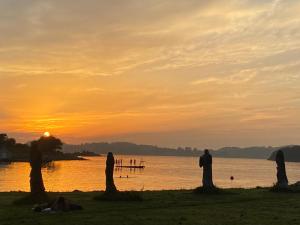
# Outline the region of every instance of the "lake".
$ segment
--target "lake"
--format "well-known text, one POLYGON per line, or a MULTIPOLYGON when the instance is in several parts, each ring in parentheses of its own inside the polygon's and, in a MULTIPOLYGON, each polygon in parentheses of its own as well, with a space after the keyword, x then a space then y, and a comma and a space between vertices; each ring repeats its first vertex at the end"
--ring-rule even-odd
MULTIPOLYGON (((200 186, 202 178, 202 169, 198 168, 198 157, 152 156, 115 156, 115 158, 122 159, 124 164, 129 164, 129 159, 136 159, 137 163, 144 160, 145 169, 124 169, 115 171, 115 182, 119 190, 138 190, 189 189, 200 186)), ((43 175, 45 186, 48 191, 69 191, 78 190, 85 191, 104 190, 105 186, 105 157, 87 157, 88 160, 76 161, 60 161, 52 163, 43 168, 43 175)), ((276 180, 276 166, 275 162, 266 160, 250 159, 213 158, 213 172, 214 182, 217 186, 227 188, 247 188, 259 186, 271 186, 276 180), (234 176, 234 181, 230 180, 230 176, 234 176)), ((29 163, 13 163, 9 164, 0 164, 0 192, 7 191, 29 191, 29 179, 30 167, 29 163)), ((300 163, 286 163, 287 174, 291 184, 300 180, 300 163)))

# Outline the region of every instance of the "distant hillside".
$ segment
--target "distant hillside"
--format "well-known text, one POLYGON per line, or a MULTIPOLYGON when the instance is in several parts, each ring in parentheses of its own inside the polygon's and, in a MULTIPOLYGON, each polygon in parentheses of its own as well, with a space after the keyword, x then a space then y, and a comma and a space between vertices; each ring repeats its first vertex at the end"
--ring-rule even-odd
POLYGON ((267 159, 270 155, 273 152, 279 149, 277 148, 279 147, 249 147, 245 148, 231 147, 225 147, 213 152, 212 155, 216 157, 229 158, 244 158, 263 159, 267 159))
POLYGON ((150 155, 173 156, 199 156, 203 152, 197 149, 185 148, 179 148, 175 149, 169 148, 163 148, 155 146, 149 145, 138 145, 133 143, 123 142, 114 142, 112 143, 89 143, 78 145, 71 145, 65 144, 63 147, 63 151, 69 153, 73 152, 90 151, 100 154, 106 154, 109 152, 113 152, 114 154, 129 155, 150 155))
MULTIPOLYGON (((113 143, 89 143, 78 145, 73 145, 65 144, 63 147, 63 151, 67 153, 86 151, 94 152, 98 154, 103 154, 104 156, 108 152, 112 152, 116 154, 129 155, 150 155, 173 156, 200 156, 204 151, 194 148, 187 147, 183 148, 163 148, 155 146, 149 145, 140 145, 132 143, 124 142, 115 142, 113 143)), ((245 158, 264 159, 268 159, 272 152, 278 150, 278 148, 272 147, 250 147, 246 148, 230 147, 226 147, 218 150, 211 150, 211 154, 215 157, 232 158, 245 158)))
MULTIPOLYGON (((300 162, 300 146, 287 146, 279 149, 283 151, 284 154, 285 160, 285 161, 294 162, 300 162)), ((278 151, 274 151, 268 159, 274 161, 276 156, 276 152, 278 151)))

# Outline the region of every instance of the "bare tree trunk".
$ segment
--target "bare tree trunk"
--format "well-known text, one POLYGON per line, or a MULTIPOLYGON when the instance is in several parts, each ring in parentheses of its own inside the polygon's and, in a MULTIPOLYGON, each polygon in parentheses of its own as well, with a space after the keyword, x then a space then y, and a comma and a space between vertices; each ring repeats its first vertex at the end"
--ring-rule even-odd
POLYGON ((42 165, 42 155, 37 143, 32 143, 31 147, 30 158, 31 171, 30 176, 30 184, 31 194, 36 195, 37 195, 41 193, 45 193, 45 189, 43 181, 41 169, 42 165))
POLYGON ((107 156, 106 164, 106 168, 105 172, 106 176, 106 192, 111 193, 117 192, 117 189, 114 183, 113 172, 114 174, 114 163, 115 163, 113 154, 110 151, 107 156))
POLYGON ((288 186, 288 179, 286 174, 285 163, 283 151, 279 150, 276 155, 277 173, 277 183, 276 185, 281 188, 287 188, 288 186))
POLYGON ((203 167, 203 176, 202 180, 203 188, 209 189, 214 188, 213 180, 212 175, 212 157, 209 153, 208 150, 205 150, 205 154, 204 155, 200 157, 199 164, 200 167, 203 167))

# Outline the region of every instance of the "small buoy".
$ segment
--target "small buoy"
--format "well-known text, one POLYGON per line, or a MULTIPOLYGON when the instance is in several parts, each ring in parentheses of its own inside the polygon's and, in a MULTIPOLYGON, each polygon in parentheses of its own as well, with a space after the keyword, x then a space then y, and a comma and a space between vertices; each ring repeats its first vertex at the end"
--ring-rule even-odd
POLYGON ((232 180, 234 180, 234 177, 232 176, 229 178, 232 180))

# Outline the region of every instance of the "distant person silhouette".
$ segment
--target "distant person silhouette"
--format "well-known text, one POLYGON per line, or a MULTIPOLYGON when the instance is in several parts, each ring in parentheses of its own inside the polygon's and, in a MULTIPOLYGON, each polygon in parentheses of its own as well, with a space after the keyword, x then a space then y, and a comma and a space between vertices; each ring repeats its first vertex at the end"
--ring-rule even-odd
POLYGON ((106 192, 112 193, 117 191, 117 189, 114 183, 114 177, 113 179, 114 170, 114 166, 115 162, 114 157, 111 151, 107 154, 106 167, 105 173, 106 175, 106 192))
POLYGON ((30 164, 31 168, 30 177, 30 186, 31 194, 36 195, 45 193, 45 189, 43 181, 41 169, 42 167, 42 155, 39 145, 36 141, 32 141, 34 142, 31 142, 30 153, 30 164))
POLYGON ((202 180, 203 188, 207 188, 209 189, 214 187, 214 185, 212 179, 212 157, 207 149, 203 152, 205 153, 200 157, 199 162, 200 169, 202 166, 203 168, 203 176, 202 180))
POLYGON ((277 173, 277 183, 276 185, 281 188, 287 188, 288 186, 288 179, 286 173, 285 163, 284 154, 282 150, 278 150, 276 154, 277 173))

